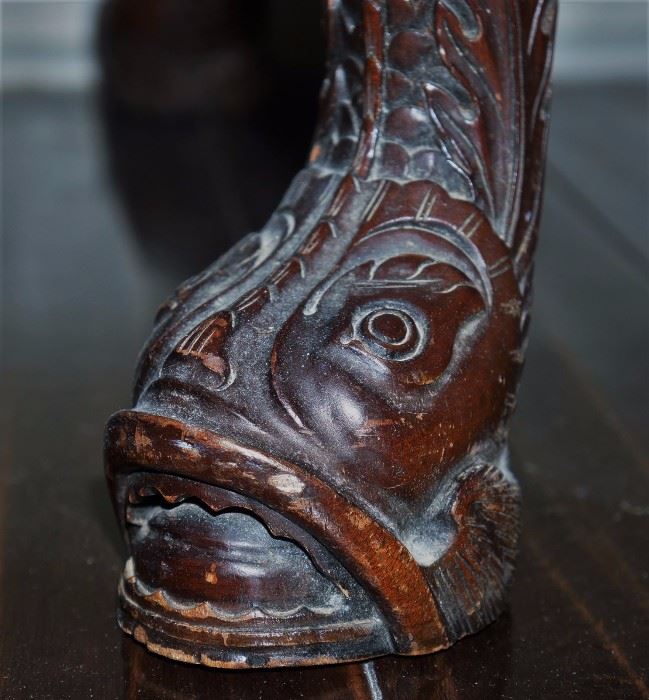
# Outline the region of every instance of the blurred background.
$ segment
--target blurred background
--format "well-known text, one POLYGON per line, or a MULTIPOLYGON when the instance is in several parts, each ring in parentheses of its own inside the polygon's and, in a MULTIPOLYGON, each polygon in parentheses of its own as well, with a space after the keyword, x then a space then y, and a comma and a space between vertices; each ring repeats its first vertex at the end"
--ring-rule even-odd
MULTIPOLYGON (((102 0, 3 0, 3 61, 2 88, 87 89, 98 81, 100 74, 95 58, 94 41, 102 0)), ((647 6, 642 0, 562 0, 561 5, 561 19, 554 73, 556 81, 644 78, 646 74, 647 6)), ((291 37, 290 50, 286 49, 286 58, 309 49, 309 42, 300 42, 290 30, 292 25, 302 25, 306 16, 311 26, 320 20, 318 3, 292 0, 272 0, 265 3, 271 19, 272 31, 291 37)), ((187 2, 194 7, 207 3, 187 2)))
MULTIPOLYGON (((261 226, 305 157, 314 121, 323 56, 319 0, 0 0, 1 87, 0 526, 0 696, 10 698, 150 698, 223 697, 305 697, 345 698, 355 665, 331 673, 315 670, 286 676, 251 674, 244 685, 232 675, 205 672, 151 657, 119 633, 114 622, 115 587, 123 553, 101 473, 102 428, 110 412, 127 405, 137 353, 149 332, 156 307, 182 279, 203 267, 244 234, 261 226)), ((649 218, 648 7, 645 1, 561 0, 545 205, 537 264, 533 334, 512 440, 526 501, 523 546, 509 614, 482 634, 431 660, 377 662, 377 676, 403 690, 393 697, 569 697, 649 697, 649 312, 649 218)))

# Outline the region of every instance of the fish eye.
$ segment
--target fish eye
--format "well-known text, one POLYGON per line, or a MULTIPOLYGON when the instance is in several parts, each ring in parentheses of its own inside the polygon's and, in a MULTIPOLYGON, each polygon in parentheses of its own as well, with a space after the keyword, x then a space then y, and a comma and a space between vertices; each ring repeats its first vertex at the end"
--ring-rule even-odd
POLYGON ((416 332, 412 318, 402 311, 395 309, 385 309, 372 312, 365 317, 363 321, 363 330, 368 337, 372 338, 388 347, 397 348, 407 343, 416 332))
POLYGON ((355 310, 352 316, 351 327, 341 336, 340 341, 343 345, 353 345, 382 359, 397 361, 411 360, 422 352, 428 341, 428 322, 421 310, 409 304, 394 300, 377 302, 365 305, 355 310))

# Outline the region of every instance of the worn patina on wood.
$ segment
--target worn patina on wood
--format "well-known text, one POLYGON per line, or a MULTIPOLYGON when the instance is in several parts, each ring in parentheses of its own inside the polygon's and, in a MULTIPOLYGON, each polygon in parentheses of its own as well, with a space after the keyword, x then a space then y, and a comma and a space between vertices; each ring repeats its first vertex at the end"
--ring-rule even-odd
POLYGON ((422 654, 442 649, 493 621, 503 609, 517 547, 519 492, 507 458, 507 423, 514 407, 528 324, 532 262, 540 208, 555 4, 550 0, 330 0, 328 12, 329 59, 319 122, 309 160, 264 229, 251 235, 205 271, 182 285, 160 310, 137 372, 134 408, 112 416, 106 432, 106 470, 116 509, 130 552, 119 587, 121 627, 153 651, 178 660, 228 668, 323 664, 388 654, 422 654))

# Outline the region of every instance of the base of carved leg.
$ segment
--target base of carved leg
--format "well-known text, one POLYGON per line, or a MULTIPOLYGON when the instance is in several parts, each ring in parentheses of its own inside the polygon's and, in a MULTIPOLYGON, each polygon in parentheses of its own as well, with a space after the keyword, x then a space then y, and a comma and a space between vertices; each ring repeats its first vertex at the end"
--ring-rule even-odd
POLYGON ((227 624, 220 620, 179 620, 170 613, 162 614, 162 608, 167 605, 164 596, 159 595, 160 605, 157 612, 151 602, 135 597, 132 590, 137 589, 136 580, 120 582, 120 607, 118 618, 121 628, 153 652, 173 660, 219 668, 232 669, 285 667, 322 665, 361 660, 390 653, 383 629, 374 619, 367 619, 348 622, 314 624, 285 621, 280 618, 269 625, 261 621, 257 624, 227 624))
POLYGON ((130 552, 121 591, 123 627, 156 652, 193 662, 242 668, 333 663, 387 654, 418 655, 440 650, 491 623, 504 608, 517 545, 519 494, 508 464, 507 427, 515 402, 528 330, 532 263, 541 196, 543 150, 547 126, 548 70, 555 9, 553 0, 506 3, 501 0, 446 0, 439 2, 345 0, 328 4, 330 52, 321 117, 308 165, 299 173, 270 222, 202 273, 183 284, 158 313, 153 334, 141 356, 136 379, 134 410, 117 413, 106 428, 106 466, 110 488, 130 552))

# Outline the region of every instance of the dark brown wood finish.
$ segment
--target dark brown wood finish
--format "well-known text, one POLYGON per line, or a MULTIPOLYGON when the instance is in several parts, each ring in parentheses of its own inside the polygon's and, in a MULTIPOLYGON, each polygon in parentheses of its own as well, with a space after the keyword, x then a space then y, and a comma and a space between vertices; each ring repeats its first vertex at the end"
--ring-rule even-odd
MULTIPOLYGON (((287 698, 421 698, 649 698, 649 533, 646 508, 649 501, 647 366, 646 194, 648 169, 637 153, 647 153, 646 85, 598 82, 555 86, 546 202, 537 263, 534 320, 519 406, 512 425, 512 458, 523 496, 522 531, 509 608, 493 625, 444 652, 419 658, 387 657, 366 663, 281 671, 216 671, 157 657, 121 633, 115 622, 115 586, 124 555, 103 481, 98 450, 105 414, 127 403, 132 360, 148 331, 157 299, 181 279, 161 274, 137 249, 101 166, 96 108, 88 96, 9 92, 3 95, 3 309, 0 467, 0 696, 8 700, 88 698, 104 699, 287 698), (602 130, 614 131, 617 138, 602 140, 602 130)), ((120 168, 117 175, 130 178, 128 204, 145 212, 155 201, 170 215, 159 218, 160 235, 173 234, 186 203, 162 186, 177 176, 214 217, 217 232, 237 219, 240 196, 258 185, 232 169, 224 180, 222 165, 204 155, 225 142, 251 161, 255 139, 240 125, 211 118, 171 123, 116 114, 110 146, 131 154, 131 169, 120 168), (211 207, 206 180, 229 192, 222 218, 211 207)), ((258 167, 269 172, 277 160, 266 153, 258 167)), ((249 215, 263 218, 265 202, 259 198, 249 215)), ((182 266, 179 254, 165 264, 182 266)), ((256 223, 240 222, 241 234, 256 223)))
POLYGON ((504 608, 517 548, 520 494, 508 460, 507 423, 514 407, 527 336, 532 266, 541 201, 556 2, 547 0, 506 3, 499 0, 444 0, 425 2, 342 0, 327 5, 329 53, 320 117, 309 159, 266 226, 245 238, 204 272, 185 282, 161 308, 137 369, 134 409, 112 416, 105 437, 107 476, 129 552, 120 587, 120 625, 151 651, 185 662, 227 668, 319 665, 391 654, 419 655, 443 649, 494 621, 504 608))

